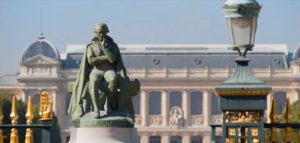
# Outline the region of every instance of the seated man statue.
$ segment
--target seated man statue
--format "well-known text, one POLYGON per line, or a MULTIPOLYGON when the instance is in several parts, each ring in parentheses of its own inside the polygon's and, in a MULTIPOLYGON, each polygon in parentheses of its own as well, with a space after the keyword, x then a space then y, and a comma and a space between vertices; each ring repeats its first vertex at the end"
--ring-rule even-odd
POLYGON ((96 26, 94 31, 96 35, 93 39, 91 43, 87 45, 81 63, 80 68, 73 90, 69 108, 68 112, 72 119, 72 120, 77 119, 89 112, 93 112, 93 118, 100 118, 100 110, 104 110, 104 105, 107 105, 107 114, 109 114, 113 111, 115 111, 123 113, 127 116, 133 118, 134 116, 134 112, 131 97, 136 95, 139 89, 139 83, 137 80, 130 82, 128 76, 127 78, 126 70, 123 64, 119 49, 117 45, 112 38, 106 35, 109 31, 107 25, 103 23, 96 24, 96 26))

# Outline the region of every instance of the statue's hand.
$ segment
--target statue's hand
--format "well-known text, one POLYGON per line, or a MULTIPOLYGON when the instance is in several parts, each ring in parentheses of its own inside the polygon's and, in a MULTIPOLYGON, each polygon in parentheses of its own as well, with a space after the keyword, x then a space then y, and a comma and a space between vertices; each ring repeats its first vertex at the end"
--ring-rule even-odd
POLYGON ((106 45, 108 45, 107 42, 107 38, 106 37, 102 39, 104 40, 101 42, 102 47, 101 45, 102 49, 109 47, 106 45))

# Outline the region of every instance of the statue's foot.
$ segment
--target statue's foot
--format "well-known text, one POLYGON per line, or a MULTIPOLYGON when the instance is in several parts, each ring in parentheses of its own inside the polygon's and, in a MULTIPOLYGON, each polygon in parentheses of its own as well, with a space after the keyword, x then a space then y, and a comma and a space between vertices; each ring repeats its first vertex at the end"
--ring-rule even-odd
POLYGON ((98 112, 92 112, 92 116, 95 120, 96 119, 100 118, 100 113, 98 112))

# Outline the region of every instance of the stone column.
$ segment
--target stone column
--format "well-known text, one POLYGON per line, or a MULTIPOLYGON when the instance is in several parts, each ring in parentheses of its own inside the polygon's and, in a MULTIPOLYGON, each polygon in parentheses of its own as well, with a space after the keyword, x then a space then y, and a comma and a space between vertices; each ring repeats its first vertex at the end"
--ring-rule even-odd
POLYGON ((271 92, 271 93, 267 95, 267 108, 265 112, 265 117, 267 117, 267 123, 271 122, 270 121, 269 117, 271 108, 272 100, 272 96, 274 96, 274 92, 271 92))
POLYGON ((58 96, 62 96, 59 94, 61 93, 56 90, 52 90, 52 91, 48 93, 52 96, 53 100, 53 110, 54 112, 57 116, 59 123, 59 125, 63 125, 64 122, 63 122, 65 115, 66 114, 64 114, 66 110, 65 111, 65 107, 61 107, 61 106, 65 106, 65 104, 60 102, 63 100, 59 98, 62 98, 58 96))
POLYGON ((182 143, 190 143, 191 141, 191 136, 187 135, 184 135, 182 138, 182 143))
POLYGON ((150 140, 148 135, 142 135, 140 138, 140 143, 149 143, 150 140))
POLYGON ((67 136, 65 132, 61 131, 60 133, 61 137, 61 143, 66 143, 66 138, 67 136))
POLYGON ((163 118, 163 126, 168 126, 169 110, 169 104, 170 104, 168 92, 167 90, 163 90, 161 95, 162 95, 161 105, 162 107, 161 111, 163 118))
POLYGON ((63 91, 65 91, 63 87, 62 89, 58 91, 59 99, 58 98, 59 102, 59 105, 57 104, 60 114, 61 118, 60 123, 62 125, 66 123, 66 111, 68 107, 66 107, 66 95, 67 93, 63 91))
POLYGON ((184 118, 186 121, 189 117, 190 113, 190 97, 189 93, 190 94, 187 90, 183 90, 182 98, 183 96, 182 100, 183 98, 182 103, 182 107, 184 114, 184 118))
POLYGON ((59 105, 58 100, 58 99, 57 95, 58 97, 57 92, 56 90, 52 90, 54 91, 48 93, 51 95, 52 95, 53 101, 53 111, 58 115, 57 111, 59 110, 57 106, 58 103, 59 105))
POLYGON ((27 95, 28 90, 24 89, 22 89, 22 93, 21 91, 22 94, 21 97, 23 102, 27 103, 28 101, 28 93, 27 95))
POLYGON ((290 99, 290 104, 291 104, 296 101, 300 99, 297 97, 299 97, 297 89, 292 89, 288 91, 287 95, 289 95, 290 99))
POLYGON ((211 141, 211 136, 210 135, 206 135, 204 136, 203 137, 203 141, 201 142, 206 143, 210 143, 211 141))
POLYGON ((148 117, 149 107, 149 103, 148 105, 149 101, 148 98, 147 91, 143 90, 141 92, 141 102, 140 106, 141 110, 142 121, 141 125, 143 126, 147 126, 148 117))
POLYGON ((300 100, 299 91, 298 89, 294 89, 295 92, 294 95, 295 96, 294 101, 300 100))
POLYGON ((170 143, 170 139, 169 135, 163 135, 161 138, 161 143, 170 143))
POLYGON ((204 90, 203 95, 203 109, 202 107, 203 111, 204 119, 204 124, 205 126, 209 126, 210 121, 211 109, 211 95, 210 90, 204 90))

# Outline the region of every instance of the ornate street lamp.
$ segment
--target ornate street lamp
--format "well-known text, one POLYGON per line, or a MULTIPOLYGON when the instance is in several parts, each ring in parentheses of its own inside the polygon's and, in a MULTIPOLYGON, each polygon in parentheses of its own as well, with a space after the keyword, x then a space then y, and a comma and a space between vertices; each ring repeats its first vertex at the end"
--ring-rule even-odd
POLYGON ((248 50, 252 50, 252 48, 254 44, 255 35, 257 24, 257 19, 261 6, 254 0, 229 0, 224 4, 223 8, 229 32, 231 43, 233 47, 233 49, 238 51, 240 55, 241 56, 245 57, 248 50), (242 49, 244 49, 244 53, 240 53, 242 49))
POLYGON ((219 96, 220 110, 222 110, 223 118, 222 133, 223 131, 223 143, 231 142, 235 141, 235 143, 241 142, 244 143, 246 142, 263 143, 264 135, 264 111, 266 108, 266 97, 271 91, 271 87, 267 86, 263 81, 256 79, 248 67, 248 64, 250 60, 246 57, 247 51, 251 51, 254 44, 255 35, 257 24, 257 19, 259 11, 261 7, 255 0, 229 0, 224 4, 223 9, 228 27, 232 48, 239 52, 239 57, 235 60, 237 64, 236 70, 229 79, 223 82, 215 88, 215 93, 219 96))

